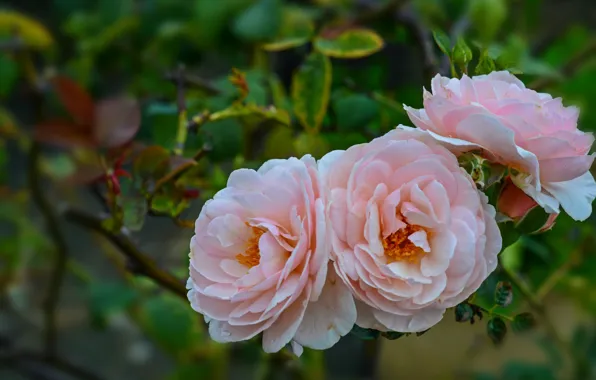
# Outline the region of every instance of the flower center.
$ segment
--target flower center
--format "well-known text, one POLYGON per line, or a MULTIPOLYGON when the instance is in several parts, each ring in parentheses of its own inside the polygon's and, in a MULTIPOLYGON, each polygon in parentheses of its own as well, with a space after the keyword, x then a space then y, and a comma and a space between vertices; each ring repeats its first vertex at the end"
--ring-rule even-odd
POLYGON ((255 227, 251 227, 253 234, 247 241, 247 247, 244 253, 241 253, 235 256, 239 263, 248 267, 251 268, 259 264, 260 260, 259 240, 265 230, 255 227))
POLYGON ((419 260, 420 256, 424 255, 424 251, 422 248, 418 247, 408 239, 410 235, 423 229, 421 227, 408 225, 407 226, 393 233, 382 241, 385 255, 389 264, 396 261, 401 261, 414 262, 419 260))

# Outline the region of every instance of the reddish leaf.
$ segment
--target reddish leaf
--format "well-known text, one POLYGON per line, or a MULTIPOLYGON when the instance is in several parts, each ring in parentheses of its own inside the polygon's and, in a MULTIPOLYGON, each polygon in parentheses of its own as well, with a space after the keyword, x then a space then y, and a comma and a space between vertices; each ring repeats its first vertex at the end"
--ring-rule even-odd
POLYGON ((87 91, 78 85, 78 84, 67 77, 59 75, 57 75, 50 79, 58 96, 63 104, 78 126, 90 131, 93 124, 94 116, 94 103, 92 98, 87 91))
POLYGON ((123 97, 119 97, 99 101, 96 108, 94 127, 94 133, 95 139, 100 146, 109 148, 120 146, 130 141, 135 135, 140 127, 141 117, 140 110, 138 104, 134 99, 123 97))
POLYGON ((95 142, 91 135, 87 131, 83 130, 78 126, 68 121, 54 120, 56 121, 48 121, 36 125, 34 132, 34 138, 38 141, 64 147, 91 147, 95 146, 95 142))
POLYGON ((168 172, 170 164, 170 158, 167 150, 160 146, 149 146, 136 156, 133 166, 133 170, 136 176, 140 177, 144 181, 151 179, 157 180, 163 176, 168 172))
POLYGON ((89 184, 105 177, 105 170, 101 163, 100 155, 96 152, 90 151, 84 151, 79 150, 74 156, 77 167, 75 172, 70 177, 66 179, 67 183, 75 185, 82 184, 89 184))

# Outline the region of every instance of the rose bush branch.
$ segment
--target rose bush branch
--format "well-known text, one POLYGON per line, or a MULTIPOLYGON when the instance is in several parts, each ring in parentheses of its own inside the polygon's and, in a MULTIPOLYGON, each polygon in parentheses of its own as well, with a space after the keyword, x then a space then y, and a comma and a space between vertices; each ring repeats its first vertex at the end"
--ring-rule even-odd
POLYGON ((149 257, 144 253, 140 251, 124 232, 114 232, 105 226, 104 222, 106 219, 73 209, 67 209, 63 214, 66 219, 101 234, 117 247, 128 260, 131 266, 131 270, 136 274, 150 278, 156 283, 181 298, 186 299, 187 290, 181 280, 180 280, 170 273, 162 269, 149 257))

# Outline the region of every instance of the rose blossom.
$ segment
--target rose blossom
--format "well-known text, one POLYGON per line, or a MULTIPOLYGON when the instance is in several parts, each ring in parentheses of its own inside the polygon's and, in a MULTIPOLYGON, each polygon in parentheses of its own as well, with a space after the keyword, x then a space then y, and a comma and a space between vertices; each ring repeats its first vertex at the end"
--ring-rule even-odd
MULTIPOLYGON (((496 206, 500 213, 515 222, 518 222, 525 218, 530 212, 537 207, 539 207, 537 203, 516 186, 513 183, 510 179, 506 179, 499 195, 496 206)), ((554 226, 558 213, 550 213, 544 222, 544 224, 534 232, 539 233, 548 231, 554 226)))
POLYGON ((234 171, 230 176, 226 188, 220 191, 204 205, 195 225, 195 234, 190 243, 190 277, 188 281, 188 297, 193 308, 204 315, 209 324, 209 334, 217 342, 232 342, 250 339, 263 331, 262 344, 265 352, 276 352, 291 342, 295 352, 300 355, 302 345, 317 349, 329 348, 352 329, 356 316, 356 309, 348 289, 336 277, 333 270, 329 271, 329 241, 326 231, 324 200, 319 185, 317 165, 314 159, 307 155, 301 159, 271 160, 262 165, 258 171, 243 169, 234 171))
POLYGON ((461 169, 455 156, 423 131, 401 127, 367 144, 356 145, 345 151, 331 152, 321 160, 320 167, 329 195, 329 220, 332 245, 332 258, 338 275, 348 286, 357 300, 358 318, 356 323, 360 326, 384 331, 415 332, 426 330, 441 320, 446 308, 453 307, 470 296, 496 267, 498 254, 501 248, 501 236, 494 219, 495 211, 487 202, 486 196, 478 191, 470 176, 461 169))
POLYGON ((574 107, 564 107, 560 98, 553 99, 552 96, 525 88, 524 84, 508 72, 502 71, 471 78, 465 75, 460 79, 451 79, 437 75, 431 82, 432 93, 424 91, 424 109, 417 110, 404 106, 411 120, 418 127, 427 131, 457 153, 468 150, 481 149, 489 160, 507 166, 510 170, 510 177, 514 184, 533 199, 549 213, 558 213, 560 205, 574 220, 585 220, 591 213, 591 204, 596 196, 596 184, 589 170, 594 159, 594 155, 587 155, 593 142, 593 136, 577 129, 578 109, 574 107))

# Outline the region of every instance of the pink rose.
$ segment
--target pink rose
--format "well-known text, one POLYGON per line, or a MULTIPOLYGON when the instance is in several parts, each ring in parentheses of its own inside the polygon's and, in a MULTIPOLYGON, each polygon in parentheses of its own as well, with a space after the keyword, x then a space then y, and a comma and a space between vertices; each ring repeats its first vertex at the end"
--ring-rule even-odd
MULTIPOLYGON (((537 207, 539 207, 537 203, 516 186, 513 183, 510 179, 506 179, 503 187, 500 192, 496 205, 499 212, 514 222, 518 222, 524 219, 531 211, 537 207)), ((549 230, 554 226, 558 213, 550 213, 545 221, 543 225, 534 232, 541 233, 549 230)))
POLYGON ((401 127, 369 143, 354 146, 345 151, 331 152, 322 159, 319 165, 326 182, 330 204, 328 213, 334 265, 339 276, 350 289, 357 300, 358 315, 357 324, 362 327, 403 332, 416 332, 426 330, 440 321, 446 309, 463 301, 472 294, 495 268, 502 241, 495 219, 495 209, 487 203, 487 198, 477 190, 470 176, 461 169, 455 156, 426 133, 412 128, 401 127))
POLYGON ((481 149, 489 160, 507 166, 513 183, 534 200, 549 213, 559 213, 559 205, 575 220, 585 220, 591 213, 591 204, 596 196, 596 183, 589 171, 595 155, 587 155, 593 142, 593 136, 577 129, 578 110, 573 107, 564 107, 560 98, 554 99, 548 94, 541 93, 525 88, 524 84, 508 72, 502 71, 470 78, 464 75, 462 79, 451 79, 437 75, 431 82, 432 93, 424 92, 424 109, 417 110, 404 106, 416 127, 426 130, 456 153, 468 150, 481 149))
POLYGON ((257 171, 245 169, 236 170, 230 175, 227 186, 205 204, 196 222, 195 233, 190 245, 190 277, 188 281, 188 297, 193 308, 204 315, 209 324, 209 334, 217 342, 232 342, 250 339, 263 331, 262 341, 264 352, 276 352, 291 342, 295 352, 300 355, 302 345, 317 349, 329 348, 352 329, 356 316, 356 309, 348 289, 336 277, 333 270, 329 271, 329 241, 326 230, 324 201, 318 179, 317 164, 310 155, 301 159, 269 160, 257 171))

